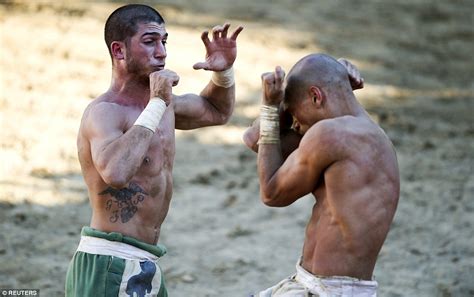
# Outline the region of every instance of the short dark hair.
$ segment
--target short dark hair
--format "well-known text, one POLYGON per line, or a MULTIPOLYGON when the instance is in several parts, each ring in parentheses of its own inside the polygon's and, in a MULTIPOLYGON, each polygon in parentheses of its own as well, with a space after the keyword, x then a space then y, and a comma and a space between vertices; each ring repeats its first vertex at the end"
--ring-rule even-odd
POLYGON ((112 58, 111 45, 113 41, 123 41, 127 42, 137 31, 137 24, 142 23, 156 22, 159 24, 163 24, 165 19, 153 8, 149 6, 140 4, 130 4, 118 8, 109 16, 105 24, 104 33, 104 37, 109 53, 112 58))

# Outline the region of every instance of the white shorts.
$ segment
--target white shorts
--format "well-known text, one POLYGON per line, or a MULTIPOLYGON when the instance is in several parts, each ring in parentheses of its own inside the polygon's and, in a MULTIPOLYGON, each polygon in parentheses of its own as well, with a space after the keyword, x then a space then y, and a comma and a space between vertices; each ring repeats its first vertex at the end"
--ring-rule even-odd
POLYGON ((378 285, 375 280, 370 281, 360 280, 355 278, 339 276, 327 277, 318 277, 305 270, 300 264, 301 260, 300 259, 296 265, 296 274, 283 280, 275 286, 267 289, 254 296, 257 297, 302 297, 319 296, 324 297, 343 296, 366 297, 376 297, 376 292, 378 285))

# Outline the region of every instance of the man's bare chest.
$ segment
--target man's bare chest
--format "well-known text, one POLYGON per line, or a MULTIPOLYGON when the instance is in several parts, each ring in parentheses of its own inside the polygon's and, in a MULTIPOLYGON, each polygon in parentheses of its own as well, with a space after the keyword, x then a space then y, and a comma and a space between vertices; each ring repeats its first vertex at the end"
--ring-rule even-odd
MULTIPOLYGON (((171 169, 174 160, 175 152, 175 121, 174 112, 172 109, 168 109, 163 116, 158 127, 156 129, 149 145, 141 166, 141 173, 152 171, 161 171, 164 169, 171 169)), ((130 121, 130 126, 132 128, 135 116, 130 121)))

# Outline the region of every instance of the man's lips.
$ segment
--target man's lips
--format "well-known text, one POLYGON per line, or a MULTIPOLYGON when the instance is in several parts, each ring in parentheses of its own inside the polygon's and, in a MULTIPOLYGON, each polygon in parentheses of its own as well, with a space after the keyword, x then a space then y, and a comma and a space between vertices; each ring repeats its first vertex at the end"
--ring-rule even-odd
POLYGON ((161 65, 153 65, 152 67, 155 71, 162 70, 164 69, 165 65, 163 64, 161 65))

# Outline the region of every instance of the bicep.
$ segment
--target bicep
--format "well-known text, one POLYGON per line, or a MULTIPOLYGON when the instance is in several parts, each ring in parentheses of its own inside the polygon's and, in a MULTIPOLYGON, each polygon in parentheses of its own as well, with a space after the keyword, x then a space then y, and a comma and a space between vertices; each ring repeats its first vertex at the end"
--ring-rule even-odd
POLYGON ((101 158, 103 152, 116 140, 125 133, 121 127, 122 125, 121 116, 112 108, 105 108, 103 106, 91 110, 85 123, 83 123, 84 127, 84 135, 90 144, 92 161, 97 165, 101 158))
POLYGON ((313 164, 310 163, 307 157, 303 155, 302 149, 297 149, 290 154, 286 160, 271 179, 270 182, 271 186, 276 189, 277 196, 294 201, 295 200, 313 191, 316 185, 322 170, 313 164))
POLYGON ((93 162, 97 165, 101 160, 104 153, 109 146, 116 140, 123 135, 123 132, 117 129, 112 130, 100 128, 95 128, 94 133, 90 136, 89 140, 91 148, 91 155, 93 162))

